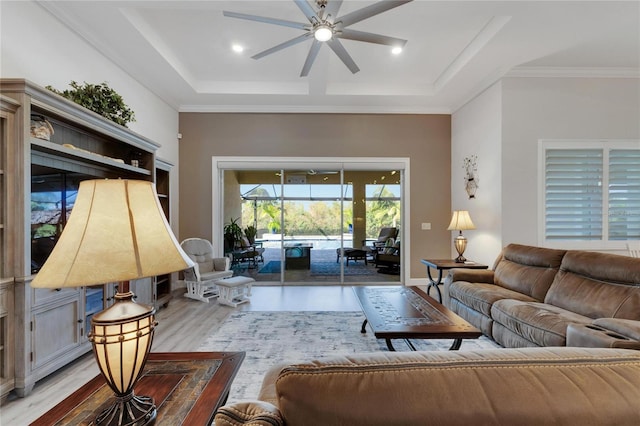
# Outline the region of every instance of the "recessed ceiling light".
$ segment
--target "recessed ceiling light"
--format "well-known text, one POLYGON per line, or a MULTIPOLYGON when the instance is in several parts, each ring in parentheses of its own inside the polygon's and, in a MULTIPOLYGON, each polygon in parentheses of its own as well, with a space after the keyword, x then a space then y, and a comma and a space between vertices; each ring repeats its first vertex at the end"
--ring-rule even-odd
POLYGON ((398 47, 393 47, 391 51, 393 53, 391 54, 397 55, 401 53, 403 49, 402 48, 397 46, 398 47))
POLYGON ((244 49, 243 46, 242 46, 238 44, 234 44, 233 46, 232 44, 232 50, 237 53, 242 53, 244 49))

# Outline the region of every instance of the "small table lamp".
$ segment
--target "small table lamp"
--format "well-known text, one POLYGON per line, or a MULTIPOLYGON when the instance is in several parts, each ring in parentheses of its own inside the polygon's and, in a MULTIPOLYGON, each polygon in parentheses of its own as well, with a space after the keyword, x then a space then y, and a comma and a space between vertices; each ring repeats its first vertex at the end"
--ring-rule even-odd
POLYGON ((115 403, 96 417, 96 425, 142 425, 155 423, 156 407, 152 398, 134 395, 133 388, 141 374, 151 347, 156 322, 154 307, 135 303, 132 299, 134 295, 129 289, 129 280, 170 273, 192 267, 193 263, 180 247, 175 238, 160 206, 154 184, 147 181, 125 180, 88 180, 80 183, 78 195, 67 225, 46 262, 31 283, 32 287, 47 288, 76 287, 119 282, 114 305, 92 316, 90 338, 96 360, 103 376, 116 395, 115 403))
POLYGON ((459 235, 455 238, 454 243, 456 250, 459 256, 454 260, 458 263, 463 263, 467 260, 462 256, 467 246, 467 240, 462 233, 463 230, 472 230, 476 228, 471 219, 468 211, 459 210, 453 212, 451 221, 447 229, 450 230, 459 230, 459 235))

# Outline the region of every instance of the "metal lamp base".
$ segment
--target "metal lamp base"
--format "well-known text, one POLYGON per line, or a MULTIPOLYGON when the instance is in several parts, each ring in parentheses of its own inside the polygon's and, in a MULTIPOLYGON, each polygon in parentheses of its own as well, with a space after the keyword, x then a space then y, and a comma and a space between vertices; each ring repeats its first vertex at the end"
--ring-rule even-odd
POLYGON ((119 285, 114 304, 105 310, 95 314, 91 320, 91 332, 89 338, 92 343, 95 357, 103 377, 115 394, 115 402, 95 418, 95 425, 143 426, 155 424, 157 413, 153 398, 146 396, 137 396, 134 392, 134 386, 142 374, 153 339, 154 330, 156 325, 154 307, 134 303, 133 293, 129 291, 129 281, 122 281, 119 285))
POLYGON ((116 397, 116 402, 96 417, 95 424, 98 426, 135 426, 154 425, 156 420, 157 414, 156 407, 152 398, 144 396, 136 396, 132 391, 130 394, 120 397, 116 397))
POLYGON ((468 260, 466 258, 461 255, 459 255, 454 261, 457 263, 464 263, 468 260))
POLYGON ((458 256, 455 260, 456 263, 463 263, 467 260, 463 255, 467 245, 467 239, 463 236, 461 231, 460 230, 460 235, 456 237, 454 241, 454 245, 458 254, 458 256))

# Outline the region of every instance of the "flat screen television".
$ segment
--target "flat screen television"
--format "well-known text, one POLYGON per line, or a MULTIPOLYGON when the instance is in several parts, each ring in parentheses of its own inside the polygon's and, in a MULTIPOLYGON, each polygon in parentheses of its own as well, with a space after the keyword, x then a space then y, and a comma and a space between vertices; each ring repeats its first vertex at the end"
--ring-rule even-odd
POLYGON ((77 194, 80 181, 95 178, 95 177, 80 173, 56 171, 52 169, 39 168, 32 171, 31 188, 31 267, 32 273, 36 273, 42 266, 47 259, 66 224, 72 210, 77 194))

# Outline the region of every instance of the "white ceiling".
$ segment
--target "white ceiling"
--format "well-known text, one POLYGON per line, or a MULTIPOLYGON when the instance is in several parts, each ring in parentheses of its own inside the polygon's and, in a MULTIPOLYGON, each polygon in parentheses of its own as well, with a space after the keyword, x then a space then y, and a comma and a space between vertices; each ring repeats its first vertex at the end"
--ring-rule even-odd
MULTIPOLYGON (((301 34, 299 29, 224 17, 223 10, 270 17, 299 22, 308 22, 293 0, 271 1, 148 1, 68 1, 40 2, 42 6, 144 85, 180 111, 451 113, 502 76, 557 76, 640 77, 640 1, 586 1, 439 1, 417 0, 355 24, 350 28, 409 40, 401 55, 391 55, 390 47, 342 39, 343 44, 361 70, 353 75, 327 46, 322 47, 308 77, 299 76, 311 42, 306 41, 257 60, 249 57, 301 34), (233 43, 244 45, 245 51, 239 55, 230 49, 233 43)), ((339 16, 376 2, 347 0, 342 5, 339 16)))

